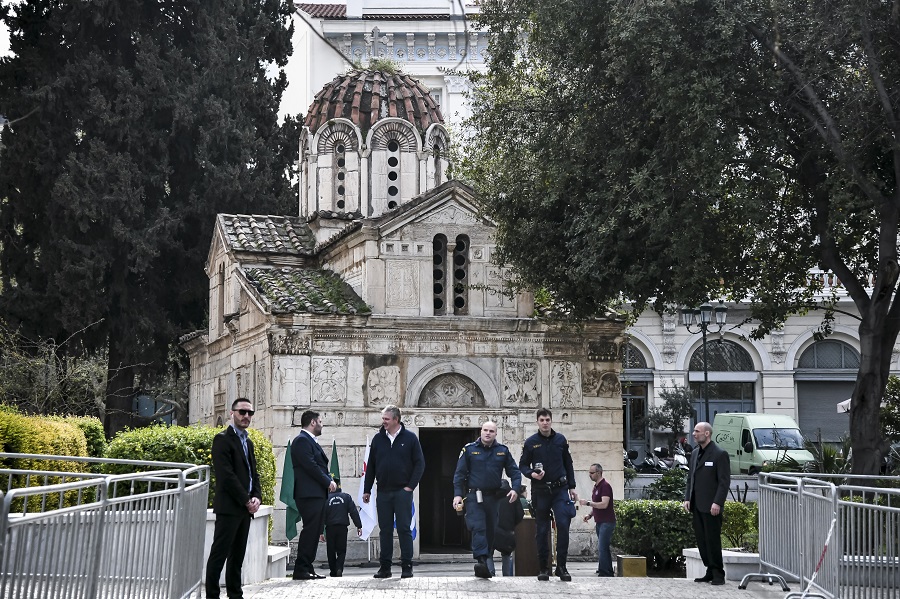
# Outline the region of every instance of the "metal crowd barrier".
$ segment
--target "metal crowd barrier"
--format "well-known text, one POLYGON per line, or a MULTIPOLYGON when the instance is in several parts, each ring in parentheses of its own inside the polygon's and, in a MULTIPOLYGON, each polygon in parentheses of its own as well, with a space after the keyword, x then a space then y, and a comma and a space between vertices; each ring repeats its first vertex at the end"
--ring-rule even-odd
MULTIPOLYGON (((846 484, 847 475, 761 473, 759 485, 759 533, 760 573, 746 576, 739 587, 745 589, 749 580, 781 581, 784 590, 789 590, 784 579, 798 582, 803 589, 802 596, 835 599, 900 599, 900 481, 897 477, 853 476, 851 484, 846 484)), ((788 597, 801 596, 792 592, 788 597)))
POLYGON ((49 471, 33 469, 0 469, 0 598, 9 599, 185 599, 200 588, 209 482, 209 467, 190 464, 0 453, 0 465, 11 460, 52 461, 68 467, 79 462, 83 468, 101 464, 118 464, 134 471, 128 474, 108 475, 92 472, 49 471))

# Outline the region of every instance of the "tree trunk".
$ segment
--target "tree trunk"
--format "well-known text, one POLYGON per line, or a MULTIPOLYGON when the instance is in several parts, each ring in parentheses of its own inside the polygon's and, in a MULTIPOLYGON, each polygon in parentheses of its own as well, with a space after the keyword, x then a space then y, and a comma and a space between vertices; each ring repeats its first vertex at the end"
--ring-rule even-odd
POLYGON ((853 453, 852 460, 852 474, 879 474, 884 453, 886 449, 879 418, 880 408, 890 373, 890 364, 893 346, 897 338, 896 326, 889 326, 873 306, 861 312, 862 321, 859 327, 861 354, 860 366, 851 402, 850 421, 851 444, 853 453))
POLYGON ((119 343, 115 335, 111 330, 109 345, 109 358, 106 394, 106 414, 104 423, 107 438, 111 438, 116 434, 127 427, 134 426, 132 405, 134 390, 135 375, 133 363, 124 356, 119 343))

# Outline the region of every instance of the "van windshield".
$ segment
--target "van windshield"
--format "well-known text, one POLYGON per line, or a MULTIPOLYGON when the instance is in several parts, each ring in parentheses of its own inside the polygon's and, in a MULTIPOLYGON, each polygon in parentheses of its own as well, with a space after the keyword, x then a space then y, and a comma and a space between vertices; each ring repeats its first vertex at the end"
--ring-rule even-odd
POLYGON ((753 430, 755 441, 758 449, 804 449, 804 444, 803 437, 798 429, 779 428, 758 428, 753 430))

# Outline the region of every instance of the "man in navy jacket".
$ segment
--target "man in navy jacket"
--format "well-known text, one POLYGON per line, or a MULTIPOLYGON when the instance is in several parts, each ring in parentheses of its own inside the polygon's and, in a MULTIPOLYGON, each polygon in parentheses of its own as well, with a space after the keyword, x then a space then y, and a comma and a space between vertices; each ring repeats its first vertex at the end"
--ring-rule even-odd
POLYGON ((325 578, 314 571, 314 564, 319 538, 324 528, 328 493, 336 490, 337 485, 328 472, 328 459, 316 439, 322 432, 323 425, 319 413, 308 410, 301 415, 301 431, 291 444, 291 456, 294 473, 294 498, 303 523, 303 527, 298 539, 298 549, 293 576, 293 580, 308 580, 325 578))
POLYGON ((378 480, 378 495, 376 507, 380 532, 380 567, 374 578, 389 578, 391 574, 391 562, 393 551, 393 531, 395 519, 401 554, 402 578, 413 577, 412 565, 413 545, 411 530, 413 492, 424 472, 425 464, 423 452, 418 438, 400 423, 401 413, 397 406, 389 405, 382 410, 382 427, 372 440, 365 476, 363 502, 369 503, 373 483, 378 480))
POLYGON ((229 426, 214 437, 211 453, 216 480, 213 510, 216 516, 213 540, 207 564, 205 585, 207 599, 216 599, 220 596, 219 579, 223 568, 227 561, 226 577, 226 592, 229 599, 242 599, 241 573, 252 516, 258 511, 261 501, 261 489, 253 445, 246 433, 254 413, 251 402, 245 398, 238 398, 233 402, 229 426))
POLYGON ((721 533, 723 518, 723 510, 730 484, 730 462, 728 453, 717 446, 712 440, 712 428, 708 422, 698 422, 692 431, 696 445, 691 454, 689 475, 684 498, 684 508, 692 513, 694 530, 701 558, 707 569, 703 577, 695 578, 694 582, 710 582, 714 585, 724 585, 725 577, 721 543, 721 533))

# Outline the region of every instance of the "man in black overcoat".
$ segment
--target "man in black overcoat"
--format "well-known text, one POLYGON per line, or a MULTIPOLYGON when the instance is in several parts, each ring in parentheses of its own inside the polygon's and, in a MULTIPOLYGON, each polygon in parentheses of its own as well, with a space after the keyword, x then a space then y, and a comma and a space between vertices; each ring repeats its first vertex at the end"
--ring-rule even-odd
POLYGON ((717 446, 712 440, 712 427, 708 422, 698 422, 692 431, 696 445, 691 454, 689 475, 685 493, 684 508, 692 513, 693 525, 700 555, 707 572, 703 577, 695 578, 695 582, 709 582, 714 585, 724 585, 725 577, 721 543, 721 535, 724 506, 730 484, 730 462, 728 453, 717 446))

